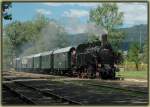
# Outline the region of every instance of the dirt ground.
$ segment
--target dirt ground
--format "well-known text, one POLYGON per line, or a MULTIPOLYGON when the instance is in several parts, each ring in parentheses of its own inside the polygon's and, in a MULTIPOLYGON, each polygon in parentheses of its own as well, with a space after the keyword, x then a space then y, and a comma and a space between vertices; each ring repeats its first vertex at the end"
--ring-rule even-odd
POLYGON ((141 88, 143 90, 148 91, 148 80, 140 79, 135 79, 124 78, 124 80, 108 80, 94 79, 90 79, 76 78, 78 77, 74 78, 62 76, 58 76, 43 74, 30 73, 24 72, 20 72, 10 71, 8 72, 3 72, 2 75, 3 77, 7 76, 7 78, 14 79, 12 78, 17 79, 22 79, 26 80, 28 77, 28 79, 32 79, 36 80, 37 78, 37 80, 41 79, 45 79, 45 80, 47 79, 55 81, 64 81, 62 82, 66 81, 65 82, 69 81, 73 82, 77 81, 77 82, 81 81, 86 83, 87 82, 99 84, 105 83, 106 84, 110 84, 116 86, 114 85, 118 85, 125 88, 125 87, 128 88, 132 88, 132 86, 135 90, 135 88, 139 89, 141 88))
POLYGON ((42 74, 31 73, 23 72, 10 71, 8 72, 2 72, 2 77, 8 76, 6 77, 9 78, 14 78, 18 77, 22 78, 26 78, 37 79, 35 78, 40 79, 52 79, 57 81, 61 80, 59 81, 63 80, 67 81, 74 80, 78 80, 87 81, 89 80, 97 82, 101 82, 114 83, 119 83, 123 85, 128 85, 126 84, 135 85, 139 85, 144 87, 148 87, 148 80, 142 79, 137 79, 131 78, 133 79, 129 78, 124 78, 124 80, 107 80, 95 79, 93 80, 85 78, 78 78, 76 77, 74 78, 62 76, 56 76, 52 75, 42 74))

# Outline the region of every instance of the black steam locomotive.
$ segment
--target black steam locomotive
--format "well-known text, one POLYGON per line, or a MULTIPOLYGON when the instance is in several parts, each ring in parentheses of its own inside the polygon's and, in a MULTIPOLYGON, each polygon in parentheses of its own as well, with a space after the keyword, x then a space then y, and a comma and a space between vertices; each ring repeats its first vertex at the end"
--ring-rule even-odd
POLYGON ((46 73, 54 75, 62 75, 75 76, 91 78, 96 78, 97 76, 103 79, 114 79, 115 77, 116 71, 119 71, 117 67, 114 65, 120 62, 120 54, 114 52, 111 46, 107 41, 107 35, 103 35, 101 43, 99 40, 98 42, 81 44, 76 47, 70 47, 58 49, 57 50, 40 53, 29 56, 20 57, 15 59, 15 69, 18 71, 27 71, 25 72, 31 71, 37 73, 46 73))

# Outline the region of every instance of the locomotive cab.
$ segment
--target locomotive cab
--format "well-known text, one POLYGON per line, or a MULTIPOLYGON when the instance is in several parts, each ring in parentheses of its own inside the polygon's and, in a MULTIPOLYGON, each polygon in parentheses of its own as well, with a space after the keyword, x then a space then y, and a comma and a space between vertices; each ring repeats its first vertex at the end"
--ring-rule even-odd
POLYGON ((71 53, 71 65, 72 67, 76 65, 76 49, 74 48, 72 48, 71 53))

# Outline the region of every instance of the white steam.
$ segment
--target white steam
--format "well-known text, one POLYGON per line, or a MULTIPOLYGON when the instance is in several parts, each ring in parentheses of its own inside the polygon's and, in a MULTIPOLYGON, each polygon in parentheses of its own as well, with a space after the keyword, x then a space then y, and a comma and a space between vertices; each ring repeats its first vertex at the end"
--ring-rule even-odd
POLYGON ((67 35, 71 33, 71 34, 75 34, 84 33, 87 35, 87 38, 94 36, 98 37, 100 41, 101 39, 101 35, 106 34, 108 33, 106 29, 99 25, 98 27, 97 25, 93 23, 89 23, 83 24, 80 23, 76 20, 75 19, 71 20, 73 19, 69 20, 68 19, 67 26, 62 27, 62 26, 54 21, 50 21, 47 26, 44 27, 39 34, 39 38, 37 39, 35 43, 28 43, 23 46, 22 47, 23 53, 20 55, 23 56, 33 54, 46 51, 52 50, 58 48, 66 47, 69 43, 70 42, 67 37, 67 35))
POLYGON ((108 31, 103 27, 99 25, 97 25, 94 23, 88 23, 84 24, 80 22, 75 18, 68 18, 67 24, 66 24, 65 28, 68 33, 73 34, 86 33, 93 36, 93 35, 96 36, 101 40, 101 35, 104 34, 108 34, 108 31))
POLYGON ((103 27, 99 25, 97 25, 93 23, 88 23, 90 24, 87 24, 86 29, 85 33, 86 32, 90 34, 92 34, 98 37, 99 39, 100 40, 101 40, 101 36, 104 34, 108 34, 107 30, 103 27))

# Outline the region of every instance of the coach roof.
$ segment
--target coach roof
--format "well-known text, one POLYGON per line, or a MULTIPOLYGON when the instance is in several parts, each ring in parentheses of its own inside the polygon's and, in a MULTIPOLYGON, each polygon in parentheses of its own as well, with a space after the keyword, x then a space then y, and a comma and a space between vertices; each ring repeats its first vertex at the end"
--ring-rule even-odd
POLYGON ((41 53, 41 56, 49 55, 53 53, 53 51, 48 51, 41 53))
POLYGON ((70 46, 70 47, 63 48, 55 50, 54 53, 54 54, 57 53, 69 52, 72 48, 75 48, 73 47, 70 46))
POLYGON ((41 53, 37 53, 39 54, 34 54, 33 57, 37 57, 41 56, 41 53))
POLYGON ((25 59, 26 58, 31 58, 35 55, 30 55, 28 56, 22 56, 21 58, 25 59))

